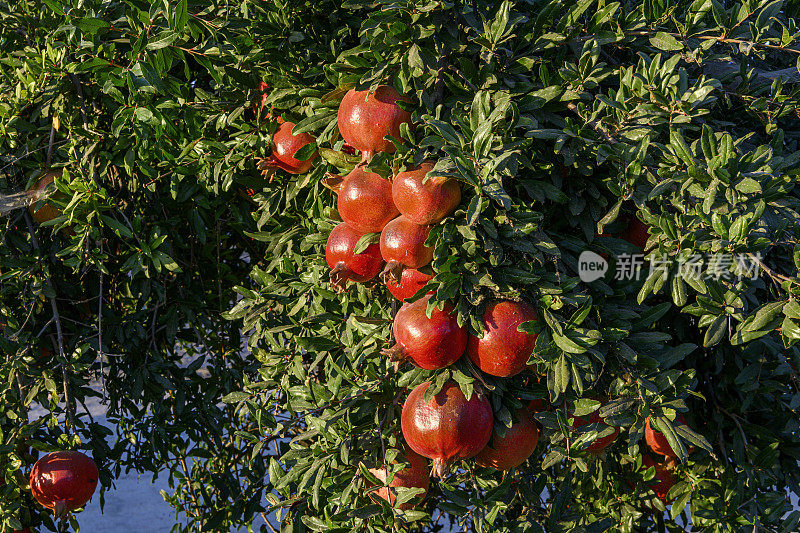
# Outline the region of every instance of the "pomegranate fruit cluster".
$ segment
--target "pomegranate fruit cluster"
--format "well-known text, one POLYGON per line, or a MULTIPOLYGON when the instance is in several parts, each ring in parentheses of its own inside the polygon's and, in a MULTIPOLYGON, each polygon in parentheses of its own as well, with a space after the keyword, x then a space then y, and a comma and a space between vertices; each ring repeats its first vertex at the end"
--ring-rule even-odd
POLYGON ((391 181, 364 168, 377 152, 394 153, 395 145, 385 137, 400 138, 400 125, 410 122, 411 115, 397 104, 409 101, 389 86, 379 86, 374 92, 350 90, 344 97, 338 109, 337 122, 346 147, 361 152, 362 162, 344 177, 331 175, 323 183, 337 194, 337 210, 342 221, 331 233, 327 241, 326 260, 331 269, 330 282, 338 290, 346 289, 348 281, 365 282, 381 273, 388 289, 400 301, 416 294, 433 276, 418 270, 432 262, 433 248, 425 245, 432 226, 440 222, 457 208, 461 198, 460 186, 452 179, 440 177, 425 178, 435 165, 430 161, 396 174, 391 181), (363 235, 380 232, 379 240, 358 251, 357 244, 363 235))

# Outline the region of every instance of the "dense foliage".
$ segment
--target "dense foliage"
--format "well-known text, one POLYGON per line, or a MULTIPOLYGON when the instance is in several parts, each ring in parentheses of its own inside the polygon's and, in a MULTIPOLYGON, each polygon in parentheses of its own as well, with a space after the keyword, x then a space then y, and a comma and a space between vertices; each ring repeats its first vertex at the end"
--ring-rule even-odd
POLYGON ((227 531, 269 513, 288 531, 474 530, 479 531, 683 531, 797 531, 800 518, 788 495, 800 492, 800 375, 800 291, 799 95, 800 4, 778 0, 506 1, 383 0, 316 1, 0 0, 0 309, 2 364, 0 368, 0 530, 57 528, 50 514, 34 502, 26 478, 40 451, 88 449, 99 466, 102 492, 126 469, 159 472, 170 477, 172 491, 164 496, 185 519, 174 531, 227 531), (460 180, 463 198, 457 212, 433 228, 432 304, 453 304, 460 323, 479 336, 484 306, 499 297, 533 303, 541 318, 522 327, 539 335, 528 370, 507 379, 484 375, 465 359, 433 372, 385 358, 396 302, 378 279, 337 293, 330 285, 324 254, 327 236, 338 221, 335 195, 324 186, 326 173, 345 174, 359 162, 337 133, 337 108, 347 89, 389 84, 409 98, 414 128, 402 127, 395 154, 379 153, 367 166, 385 177, 428 158, 437 161, 434 172, 460 180), (497 431, 512 422, 512 411, 536 398, 552 407, 535 415, 543 429, 538 450, 525 464, 507 475, 463 460, 411 510, 394 508, 371 495, 379 482, 369 470, 394 461, 403 446, 399 414, 407 390, 429 379, 438 389, 453 378, 466 394, 488 392, 497 431), (623 235, 633 216, 649 227, 649 254, 638 279, 614 279, 614 269, 600 281, 580 281, 578 257, 585 250, 617 256, 638 251, 623 235), (315 136, 320 156, 309 172, 293 175, 264 166, 279 116, 315 136), (642 436, 649 416, 679 457, 669 498, 656 497, 650 484, 656 472, 642 436), (33 199, 21 193, 48 170, 59 171, 52 201, 64 214, 39 226, 23 207, 33 199), (575 417, 598 413, 621 433, 600 456, 584 449, 595 437, 611 433, 599 423, 575 427, 575 417), (663 267, 662 253, 672 262, 698 254, 716 266, 715 275, 684 275, 663 267), (744 276, 730 255, 758 262, 759 276, 744 276), (109 409, 107 419, 93 420, 85 405, 98 400, 109 409))

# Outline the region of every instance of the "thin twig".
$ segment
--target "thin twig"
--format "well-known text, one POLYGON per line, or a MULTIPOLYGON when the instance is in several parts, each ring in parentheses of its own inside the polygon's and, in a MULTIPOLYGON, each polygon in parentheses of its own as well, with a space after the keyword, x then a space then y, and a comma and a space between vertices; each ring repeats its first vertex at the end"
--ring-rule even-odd
MULTIPOLYGON (((104 276, 103 269, 99 267, 99 293, 98 316, 98 355, 100 363, 101 389, 102 399, 103 403, 107 402, 105 378, 102 330, 103 302, 103 296, 104 276)), ((103 239, 101 236, 99 249, 101 258, 103 254, 103 239)))
POLYGON ((84 96, 80 82, 77 77, 74 73, 69 73, 69 76, 76 90, 79 102, 79 106, 81 112, 84 129, 88 131, 88 122, 84 96))
POLYGON ((757 255, 750 253, 747 255, 751 259, 762 269, 775 281, 777 285, 781 285, 776 280, 794 282, 791 278, 775 272, 765 265, 757 255))
MULTIPOLYGON (((56 340, 53 345, 58 351, 59 355, 65 401, 67 420, 68 423, 67 428, 73 430, 77 427, 75 421, 75 414, 69 382, 69 378, 67 369, 64 363, 66 359, 63 341, 63 334, 60 315, 58 309, 55 297, 48 297, 50 302, 56 329, 56 340)), ((31 239, 32 246, 37 252, 40 250, 30 213, 25 210, 24 214, 31 239)), ((45 272, 45 284, 52 294, 56 294, 48 272, 45 272)))
POLYGON ((52 125, 51 126, 49 137, 48 148, 46 159, 46 167, 49 171, 51 165, 53 148, 54 145, 55 127, 56 126, 52 125))

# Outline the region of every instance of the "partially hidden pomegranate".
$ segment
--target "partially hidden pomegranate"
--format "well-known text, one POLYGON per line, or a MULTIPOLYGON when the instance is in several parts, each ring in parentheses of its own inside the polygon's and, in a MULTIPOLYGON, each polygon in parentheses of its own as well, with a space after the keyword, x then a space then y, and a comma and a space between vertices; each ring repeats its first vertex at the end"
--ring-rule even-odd
MULTIPOLYGON (((420 488, 425 490, 422 494, 415 496, 413 500, 397 505, 399 509, 405 510, 413 508, 416 502, 423 500, 427 494, 430 483, 430 469, 426 460, 412 450, 408 449, 404 451, 403 456, 410 465, 394 473, 392 480, 388 485, 379 489, 373 493, 394 507, 398 494, 395 488, 420 488)), ((384 467, 368 470, 386 485, 389 474, 388 469, 384 467)))
POLYGON ((385 283, 388 289, 395 298, 401 301, 404 301, 416 294, 421 289, 431 280, 433 276, 416 269, 406 268, 402 270, 399 281, 391 276, 385 276, 385 283))
POLYGON ((392 183, 392 191, 394 202, 401 214, 412 222, 422 225, 433 225, 438 223, 456 209, 461 199, 461 190, 457 181, 447 177, 432 177, 425 181, 425 177, 434 167, 435 163, 431 161, 426 161, 417 167, 409 169, 396 175, 392 183))
POLYGON ((666 505, 673 501, 668 496, 669 490, 675 485, 676 480, 672 472, 675 462, 669 459, 664 462, 660 462, 646 454, 642 456, 642 465, 646 468, 655 467, 655 476, 650 482, 650 487, 656 494, 661 501, 666 505))
POLYGON ((356 167, 343 178, 331 175, 323 181, 324 185, 337 193, 337 208, 342 220, 355 230, 364 233, 380 232, 388 222, 395 218, 399 213, 392 200, 391 189, 391 182, 374 173, 365 171, 362 167, 356 167))
POLYGON ((620 234, 620 238, 632 244, 643 251, 646 250, 647 242, 650 236, 648 231, 649 227, 635 217, 630 217, 627 228, 620 234))
POLYGON ((549 401, 542 399, 535 399, 531 400, 527 407, 528 410, 532 413, 538 413, 550 410, 551 407, 549 401))
POLYGON ((311 168, 313 161, 317 156, 317 150, 308 160, 299 160, 294 157, 298 150, 311 143, 315 142, 315 138, 307 132, 301 133, 297 135, 292 135, 292 129, 296 123, 286 121, 281 123, 273 136, 271 144, 272 155, 271 158, 264 160, 259 164, 259 168, 263 170, 279 168, 291 174, 301 174, 306 172, 311 168))
POLYGON ((574 416, 573 427, 573 431, 583 426, 591 424, 600 424, 597 429, 598 433, 604 431, 606 427, 613 427, 612 433, 604 437, 597 438, 584 449, 591 454, 598 455, 614 442, 619 434, 619 428, 606 424, 604 419, 599 414, 600 409, 582 417, 574 416))
POLYGON ((409 102, 408 99, 398 94, 394 88, 385 85, 378 87, 373 94, 367 90, 359 91, 352 89, 346 93, 339 106, 337 118, 338 127, 343 139, 346 143, 362 152, 362 160, 369 161, 376 152, 384 152, 393 153, 395 149, 394 143, 383 138, 388 135, 400 139, 400 125, 405 122, 410 122, 411 115, 397 104, 398 101, 409 102))
MULTIPOLYGON (((674 459, 678 457, 677 453, 673 451, 666 438, 663 434, 652 426, 649 418, 647 418, 645 422, 645 430, 644 434, 646 442, 652 451, 663 456, 674 459)), ((680 413, 676 418, 676 422, 680 425, 686 425, 686 420, 680 413)))
POLYGON ((363 234, 353 229, 345 223, 339 223, 331 232, 327 241, 326 250, 326 260, 331 270, 330 276, 331 284, 338 290, 346 289, 347 281, 362 282, 367 281, 375 277, 381 270, 383 263, 377 243, 372 243, 362 253, 355 253, 356 245, 363 234))
POLYGON ((42 506, 54 510, 57 516, 84 506, 91 498, 94 493, 98 483, 99 473, 94 461, 83 453, 76 451, 58 451, 47 454, 36 462, 30 473, 30 485, 33 496, 42 506))
POLYGON ((402 269, 407 268, 420 268, 430 263, 433 257, 433 248, 424 244, 430 232, 431 227, 413 223, 401 215, 386 224, 381 233, 380 242, 380 248, 382 256, 387 263, 385 273, 390 274, 397 280, 401 279, 402 269))
POLYGON ((467 355, 482 371, 494 376, 507 377, 515 375, 526 369, 528 360, 533 353, 537 335, 518 331, 518 326, 525 322, 538 319, 534 307, 525 302, 497 301, 488 306, 483 314, 484 333, 483 338, 470 336, 467 348, 467 355))
POLYGON ((447 473, 449 464, 457 460, 473 457, 479 453, 488 443, 492 434, 493 424, 493 414, 491 406, 485 395, 476 389, 468 401, 455 381, 449 381, 428 403, 424 401, 425 392, 432 383, 423 383, 414 388, 404 403, 401 418, 402 433, 407 444, 415 451, 421 455, 432 459, 432 473, 440 478, 444 478, 447 473))
POLYGON ((46 198, 57 191, 54 186, 54 179, 62 174, 60 171, 52 171, 46 173, 39 178, 29 190, 30 195, 34 201, 28 208, 34 220, 41 224, 54 219, 61 215, 62 211, 57 207, 51 203, 46 201, 46 198))
POLYGON ((396 343, 393 347, 384 350, 384 354, 394 361, 401 361, 408 359, 421 368, 432 370, 446 367, 454 363, 463 355, 467 342, 467 331, 458 325, 452 305, 446 304, 443 311, 433 307, 430 318, 425 314, 431 296, 429 295, 411 303, 405 303, 396 314, 392 328, 396 343))
POLYGON ((528 409, 522 408, 516 411, 515 420, 510 428, 506 428, 505 434, 501 438, 495 431, 491 444, 486 446, 475 458, 476 465, 493 468, 502 471, 507 471, 524 463, 534 453, 539 437, 538 425, 528 409))

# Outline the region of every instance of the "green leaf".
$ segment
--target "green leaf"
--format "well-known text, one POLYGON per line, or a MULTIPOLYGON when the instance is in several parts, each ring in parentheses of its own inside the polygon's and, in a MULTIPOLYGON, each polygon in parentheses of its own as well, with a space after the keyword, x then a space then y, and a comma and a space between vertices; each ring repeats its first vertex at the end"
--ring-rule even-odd
POLYGON ((179 36, 178 34, 170 30, 166 30, 153 37, 153 39, 148 42, 145 48, 150 51, 158 50, 166 47, 172 44, 179 36))
POLYGON ((714 346, 720 342, 727 335, 728 322, 728 318, 726 314, 721 314, 714 320, 705 333, 703 346, 706 347, 714 346))
POLYGON ((93 35, 97 33, 102 29, 108 29, 111 25, 108 21, 97 18, 79 18, 74 21, 75 27, 82 31, 93 35))
POLYGON ((251 398, 253 396, 248 393, 240 391, 236 391, 228 394, 222 397, 222 401, 225 403, 237 403, 251 398))
POLYGON ((650 38, 650 43, 658 49, 668 51, 675 51, 683 49, 683 45, 673 36, 664 32, 659 32, 650 38))

